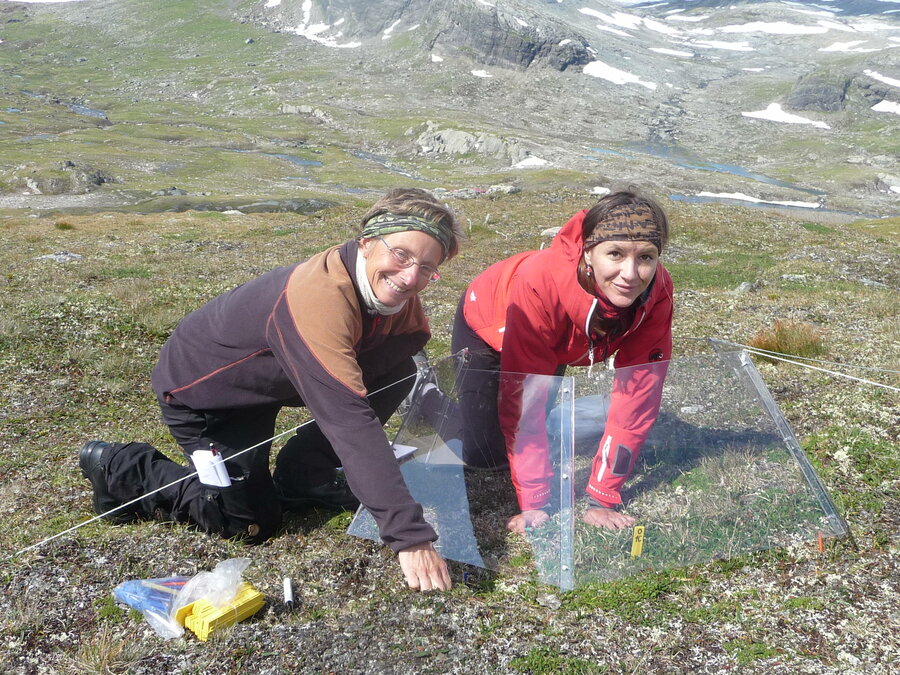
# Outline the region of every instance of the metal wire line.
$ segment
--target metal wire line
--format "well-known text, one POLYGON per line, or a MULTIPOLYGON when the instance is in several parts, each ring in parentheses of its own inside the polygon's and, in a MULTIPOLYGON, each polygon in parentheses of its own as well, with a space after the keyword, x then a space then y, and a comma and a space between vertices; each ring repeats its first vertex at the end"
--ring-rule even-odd
MULTIPOLYGON (((99 520, 115 512, 135 504, 147 497, 174 486, 185 480, 197 476, 197 471, 194 471, 170 483, 122 504, 102 514, 97 515, 16 552, 8 557, 11 559, 31 550, 38 548, 49 542, 79 529, 84 526, 99 520)), ((276 435, 270 438, 223 458, 225 462, 296 431, 314 422, 314 418, 276 435)), ((386 385, 380 389, 369 393, 368 395, 378 394, 411 378, 417 377, 418 371, 397 381, 386 385)))
MULTIPOLYGON (((759 349, 746 345, 729 341, 720 340, 720 342, 740 347, 753 354, 796 365, 813 370, 848 379, 893 391, 900 392, 900 388, 882 383, 811 365, 794 359, 798 359, 847 367, 867 368, 869 367, 861 366, 809 359, 788 354, 766 350, 759 349)), ((869 368, 880 372, 893 373, 900 372, 887 369, 869 368)))

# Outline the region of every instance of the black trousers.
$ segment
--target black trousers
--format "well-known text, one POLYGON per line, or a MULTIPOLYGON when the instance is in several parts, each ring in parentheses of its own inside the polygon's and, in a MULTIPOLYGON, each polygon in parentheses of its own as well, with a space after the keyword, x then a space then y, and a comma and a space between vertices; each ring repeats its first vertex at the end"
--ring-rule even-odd
POLYGON ((468 357, 456 383, 459 400, 459 411, 462 421, 463 460, 468 466, 483 467, 503 466, 507 463, 506 446, 499 422, 498 409, 500 354, 494 350, 469 327, 465 320, 463 312, 465 292, 458 305, 454 320, 451 341, 451 352, 457 353, 464 349, 468 349, 468 357))
MULTIPOLYGON (((152 446, 142 443, 113 444, 106 467, 108 488, 111 495, 123 502, 149 495, 137 503, 139 516, 194 523, 206 531, 228 537, 242 536, 252 543, 259 543, 271 537, 280 525, 282 513, 275 482, 299 488, 321 485, 332 480, 341 461, 315 421, 305 424, 283 445, 276 459, 274 479, 269 467, 271 441, 281 404, 229 410, 196 410, 160 401, 163 419, 188 459, 195 450, 208 449, 211 443, 223 456, 232 484, 226 488, 202 484, 196 476, 192 465, 185 466, 171 460, 152 446)), ((382 424, 394 413, 413 385, 416 368, 411 356, 374 381, 365 383, 370 393, 369 402, 382 424)))
MULTIPOLYGON (((500 354, 475 333, 466 322, 463 311, 466 293, 464 293, 458 305, 453 325, 451 347, 453 354, 468 348, 468 357, 457 382, 459 409, 462 421, 463 460, 467 465, 477 467, 502 467, 508 463, 505 439, 500 426, 498 406, 498 397, 501 377, 500 354)), ((556 395, 556 389, 549 391, 548 402, 548 414, 556 395)), ((566 367, 564 363, 556 369, 556 376, 564 374, 566 367)))

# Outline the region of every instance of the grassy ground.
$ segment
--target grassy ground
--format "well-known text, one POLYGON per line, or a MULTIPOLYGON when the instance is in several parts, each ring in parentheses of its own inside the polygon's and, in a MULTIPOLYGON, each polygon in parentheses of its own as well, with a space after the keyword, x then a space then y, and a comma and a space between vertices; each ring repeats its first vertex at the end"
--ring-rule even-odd
MULTIPOLYGON (((850 526, 859 549, 837 542, 820 552, 811 544, 585 586, 566 594, 537 582, 522 543, 510 534, 508 552, 496 574, 454 563, 451 593, 422 595, 405 590, 393 554, 377 544, 344 535, 350 515, 314 511, 287 519, 280 534, 264 546, 249 548, 176 526, 154 523, 119 526, 94 523, 18 556, 6 557, 0 567, 0 671, 21 673, 432 672, 591 673, 616 672, 889 672, 898 657, 900 598, 898 559, 898 398, 895 392, 791 366, 757 362, 764 378, 850 526), (196 573, 234 555, 252 558, 246 576, 270 601, 262 613, 203 644, 193 637, 164 643, 134 614, 114 605, 111 589, 125 579, 196 573), (293 577, 299 607, 289 615, 280 602, 282 576, 293 577)), ((148 378, 159 348, 182 315, 239 282, 351 237, 368 200, 346 202, 311 215, 277 214, 166 213, 148 216, 115 214, 0 219, 0 254, 5 263, 0 298, 0 518, 0 547, 5 557, 92 517, 88 484, 77 471, 76 450, 86 439, 144 440, 172 453, 174 446, 159 420, 148 378), (79 257, 44 258, 65 252, 79 257)), ((899 223, 896 219, 833 225, 738 208, 668 204, 675 235, 664 259, 676 282, 676 358, 697 352, 693 338, 712 336, 744 343, 782 319, 809 323, 822 337, 823 359, 872 369, 834 368, 898 387, 900 336, 897 311, 899 223), (734 292, 743 281, 753 289, 734 292)), ((493 260, 543 243, 539 234, 591 202, 585 195, 560 190, 453 201, 464 217, 470 238, 461 256, 441 269, 444 279, 424 294, 435 332, 429 352, 446 355, 454 306, 467 281, 493 260)), ((287 414, 282 429, 301 419, 287 414)))

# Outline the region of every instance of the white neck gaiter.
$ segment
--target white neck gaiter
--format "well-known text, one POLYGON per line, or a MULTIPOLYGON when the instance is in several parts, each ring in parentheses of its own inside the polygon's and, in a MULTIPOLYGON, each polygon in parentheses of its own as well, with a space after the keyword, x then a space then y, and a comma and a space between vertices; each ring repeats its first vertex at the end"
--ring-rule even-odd
POLYGON ((404 308, 406 301, 394 306, 390 306, 386 305, 377 299, 366 274, 366 259, 363 255, 360 247, 357 253, 355 272, 356 281, 366 307, 372 312, 386 316, 398 313, 404 308))

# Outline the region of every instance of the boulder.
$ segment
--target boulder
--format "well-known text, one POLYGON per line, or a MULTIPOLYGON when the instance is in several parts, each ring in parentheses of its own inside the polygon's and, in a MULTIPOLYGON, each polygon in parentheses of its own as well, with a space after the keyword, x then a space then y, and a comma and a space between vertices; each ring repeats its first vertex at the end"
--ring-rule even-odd
POLYGON ((29 164, 20 166, 13 170, 9 183, 12 187, 24 189, 33 194, 53 195, 72 194, 83 194, 92 192, 105 183, 117 182, 110 174, 89 165, 79 164, 68 160, 53 166, 29 164))
POLYGON ((160 189, 152 192, 151 196, 157 197, 162 196, 184 196, 189 193, 185 190, 173 186, 166 188, 160 189))
POLYGON ((822 71, 809 74, 800 78, 785 100, 784 107, 791 110, 838 111, 843 109, 848 89, 852 78, 847 75, 822 71))
POLYGON ((454 129, 440 129, 433 122, 428 122, 426 130, 420 134, 416 141, 421 154, 437 154, 460 155, 475 153, 488 157, 508 161, 513 164, 521 161, 530 155, 529 151, 517 139, 501 137, 483 132, 472 133, 454 129))
POLYGON ((69 192, 78 193, 90 192, 104 184, 116 182, 114 178, 109 174, 103 171, 88 165, 79 164, 72 161, 66 160, 59 166, 60 170, 68 173, 69 177, 69 192))

